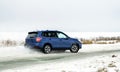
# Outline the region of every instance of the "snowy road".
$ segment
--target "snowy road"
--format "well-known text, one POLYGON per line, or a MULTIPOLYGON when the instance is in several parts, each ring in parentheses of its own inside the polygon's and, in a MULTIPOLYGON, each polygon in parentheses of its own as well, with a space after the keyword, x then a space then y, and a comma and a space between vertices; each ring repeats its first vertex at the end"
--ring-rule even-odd
MULTIPOLYGON (((100 56, 109 54, 120 53, 120 44, 103 45, 96 45, 92 44, 94 45, 83 45, 83 48, 77 53, 76 54, 72 53, 71 53, 68 51, 61 53, 55 53, 47 54, 43 54, 37 51, 32 51, 34 50, 27 49, 21 46, 15 47, 10 47, 2 48, 1 46, 0 51, 0 71, 4 71, 3 72, 6 70, 12 69, 16 69, 28 67, 34 65, 38 65, 36 64, 42 65, 52 63, 68 62, 70 62, 74 61, 89 58, 87 59, 92 58, 96 56, 100 56)), ((13 72, 15 71, 10 71, 13 72)), ((22 71, 17 71, 20 72, 22 71)))

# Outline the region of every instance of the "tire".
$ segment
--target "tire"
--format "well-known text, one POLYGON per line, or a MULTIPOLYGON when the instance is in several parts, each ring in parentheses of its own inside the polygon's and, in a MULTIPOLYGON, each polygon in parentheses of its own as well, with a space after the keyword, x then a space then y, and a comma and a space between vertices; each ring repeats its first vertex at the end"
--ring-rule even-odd
POLYGON ((45 45, 43 49, 43 53, 48 54, 51 52, 51 46, 49 45, 45 45))
POLYGON ((70 49, 70 52, 73 53, 77 53, 79 51, 79 47, 75 44, 73 44, 70 49))

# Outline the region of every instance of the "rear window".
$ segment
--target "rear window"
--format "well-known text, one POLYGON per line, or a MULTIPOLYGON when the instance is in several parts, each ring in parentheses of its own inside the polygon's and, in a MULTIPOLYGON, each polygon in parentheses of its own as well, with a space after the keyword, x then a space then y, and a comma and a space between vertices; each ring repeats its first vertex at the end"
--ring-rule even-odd
POLYGON ((30 38, 38 37, 37 36, 38 32, 29 32, 27 37, 30 38))

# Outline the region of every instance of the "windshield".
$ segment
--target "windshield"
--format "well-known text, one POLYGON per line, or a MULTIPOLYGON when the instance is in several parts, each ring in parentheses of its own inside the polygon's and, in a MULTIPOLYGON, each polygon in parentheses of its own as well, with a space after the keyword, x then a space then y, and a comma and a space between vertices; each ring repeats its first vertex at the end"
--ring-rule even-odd
POLYGON ((64 34, 60 32, 57 33, 58 38, 67 38, 69 37, 64 34))

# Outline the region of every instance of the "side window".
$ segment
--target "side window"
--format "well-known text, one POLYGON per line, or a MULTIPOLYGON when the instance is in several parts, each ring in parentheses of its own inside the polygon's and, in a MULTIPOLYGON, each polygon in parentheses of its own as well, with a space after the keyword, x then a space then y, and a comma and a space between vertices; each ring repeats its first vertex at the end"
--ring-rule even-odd
POLYGON ((57 37, 56 33, 55 32, 51 32, 51 37, 57 37))
POLYGON ((47 37, 57 37, 56 33, 54 32, 44 32, 42 35, 42 36, 47 37))
POLYGON ((67 36, 65 34, 61 33, 57 33, 58 38, 67 38, 67 36))
POLYGON ((48 37, 48 33, 47 32, 43 32, 42 35, 42 36, 47 37, 48 37))

